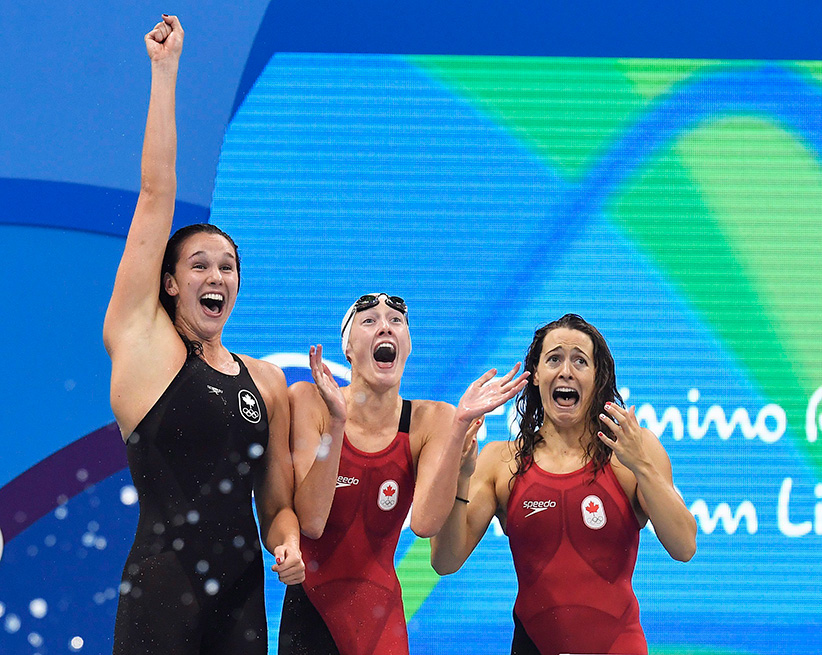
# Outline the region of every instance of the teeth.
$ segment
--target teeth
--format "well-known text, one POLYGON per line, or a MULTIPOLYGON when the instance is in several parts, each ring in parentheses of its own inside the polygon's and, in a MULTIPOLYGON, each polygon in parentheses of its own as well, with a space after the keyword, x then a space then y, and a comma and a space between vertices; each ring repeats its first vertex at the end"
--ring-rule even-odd
POLYGON ((217 293, 208 293, 203 295, 201 299, 204 300, 215 300, 220 302, 224 301, 224 295, 217 293))
POLYGON ((393 343, 387 342, 382 342, 377 344, 375 350, 380 348, 383 347, 387 347, 391 349, 392 351, 396 349, 393 343))
POLYGON ((555 390, 558 392, 565 393, 572 393, 576 391, 575 389, 566 387, 559 387, 555 390))

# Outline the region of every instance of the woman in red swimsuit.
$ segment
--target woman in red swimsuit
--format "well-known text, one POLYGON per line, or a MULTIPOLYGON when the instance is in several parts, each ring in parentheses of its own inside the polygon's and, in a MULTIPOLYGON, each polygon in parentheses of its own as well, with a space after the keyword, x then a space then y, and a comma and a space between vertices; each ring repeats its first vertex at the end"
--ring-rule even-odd
POLYGON ((410 526, 417 535, 428 538, 438 531, 452 508, 465 436, 480 416, 514 397, 527 383, 527 374, 516 376, 518 365, 498 381, 492 369, 469 387, 456 408, 444 402, 403 400, 398 393, 403 371, 411 347, 406 304, 401 298, 381 293, 362 296, 348 310, 342 324, 343 351, 351 365, 351 384, 340 389, 321 359, 322 347, 310 348, 310 361, 315 384, 300 382, 290 386, 292 452, 295 471, 295 508, 304 537, 300 543, 307 573, 304 584, 287 588, 280 632, 280 655, 407 655, 408 643, 400 586, 392 563, 399 536, 413 499, 410 526))
POLYGON ((526 357, 525 368, 532 378, 517 402, 521 430, 515 442, 490 442, 477 457, 476 440, 468 444, 461 468, 454 506, 442 530, 432 540, 432 565, 442 575, 457 571, 479 542, 495 515, 508 536, 518 580, 518 593, 514 608, 513 655, 557 655, 561 653, 592 653, 647 654, 647 645, 639 620, 639 609, 631 583, 641 528, 650 520, 662 545, 676 560, 687 561, 695 554, 696 522, 673 486, 670 460, 655 434, 639 426, 633 407, 625 409, 616 387, 614 362, 603 336, 580 316, 569 314, 537 330, 526 357))

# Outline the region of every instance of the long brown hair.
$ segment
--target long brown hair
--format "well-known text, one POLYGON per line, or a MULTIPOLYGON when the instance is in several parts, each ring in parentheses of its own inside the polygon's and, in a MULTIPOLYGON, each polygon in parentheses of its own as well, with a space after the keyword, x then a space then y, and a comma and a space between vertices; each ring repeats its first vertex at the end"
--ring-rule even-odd
MULTIPOLYGON (((536 330, 534 337, 525 357, 524 370, 531 372, 531 379, 519 396, 516 403, 519 420, 519 433, 515 441, 516 477, 526 472, 533 463, 533 455, 537 446, 543 439, 539 432, 544 420, 544 411, 539 389, 532 381, 539 363, 545 337, 550 331, 560 328, 577 330, 589 336, 593 345, 593 355, 595 371, 594 394, 586 421, 590 432, 600 430, 610 437, 614 437, 609 428, 600 422, 599 417, 607 401, 625 405, 616 387, 615 365, 613 357, 602 334, 592 325, 576 314, 568 314, 536 330)), ((586 462, 593 462, 593 477, 610 461, 612 449, 595 436, 587 444, 583 444, 586 462)))

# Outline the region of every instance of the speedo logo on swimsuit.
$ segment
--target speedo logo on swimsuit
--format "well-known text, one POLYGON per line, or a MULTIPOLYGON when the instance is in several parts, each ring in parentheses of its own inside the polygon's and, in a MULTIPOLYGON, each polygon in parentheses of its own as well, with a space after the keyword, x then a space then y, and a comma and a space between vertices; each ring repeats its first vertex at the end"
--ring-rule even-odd
POLYGON ((346 487, 351 486, 358 485, 360 481, 357 477, 348 477, 339 475, 336 484, 336 488, 346 487))
POLYGON ((523 509, 527 510, 531 510, 530 513, 526 514, 525 518, 546 510, 549 509, 555 508, 557 505, 556 501, 550 500, 525 500, 523 503, 523 509))

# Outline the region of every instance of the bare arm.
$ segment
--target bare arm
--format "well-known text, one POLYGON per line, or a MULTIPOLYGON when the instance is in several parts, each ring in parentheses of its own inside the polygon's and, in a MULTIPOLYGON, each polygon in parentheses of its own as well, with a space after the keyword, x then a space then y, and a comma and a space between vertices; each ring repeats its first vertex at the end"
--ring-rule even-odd
POLYGON ((431 565, 440 576, 457 572, 486 532, 497 510, 499 503, 496 493, 496 477, 502 461, 500 448, 506 444, 493 442, 484 447, 478 459, 476 439, 471 439, 464 457, 459 476, 456 495, 470 502, 466 503, 457 499, 453 504, 452 509, 438 534, 431 538, 431 565))
POLYGON ((674 559, 688 562, 696 552, 696 521, 673 486, 671 463, 660 441, 651 431, 639 427, 634 408, 626 409, 610 403, 606 408, 607 413, 602 415, 602 420, 607 421, 616 438, 615 442, 600 432, 598 437, 612 448, 618 460, 634 474, 637 482, 637 498, 641 508, 652 523, 657 536, 664 547, 674 559))
POLYGON ((423 444, 420 452, 411 518, 411 528, 419 537, 431 537, 437 533, 452 510, 452 502, 457 489, 457 480, 465 436, 472 422, 514 397, 527 383, 528 373, 515 377, 519 367, 518 363, 508 374, 498 380, 493 380, 497 370, 492 369, 469 386, 455 411, 451 406, 443 404, 432 422, 431 435, 423 444))
POLYGON ((131 342, 147 332, 154 332, 158 320, 164 320, 166 331, 173 328, 161 308, 158 295, 162 259, 172 222, 176 189, 175 161, 176 157, 175 93, 178 65, 183 43, 183 29, 175 16, 167 16, 144 37, 151 64, 151 90, 142 157, 141 189, 116 278, 104 325, 104 342, 113 359, 121 345, 130 350, 131 342))
POLYGON ((302 533, 313 539, 319 538, 323 533, 331 508, 335 492, 347 412, 345 400, 330 371, 322 362, 322 346, 312 347, 308 353, 315 385, 302 382, 294 384, 289 390, 289 398, 291 405, 291 445, 294 462, 296 485, 294 503, 302 533))
POLYGON ((263 362, 254 362, 252 365, 265 390, 264 394, 269 420, 269 443, 264 455, 263 465, 255 478, 255 500, 264 545, 274 556, 277 564, 271 568, 279 575, 280 581, 286 584, 296 584, 304 580, 304 568, 299 547, 299 526, 292 505, 294 474, 288 444, 289 410, 285 377, 279 368, 263 362))

